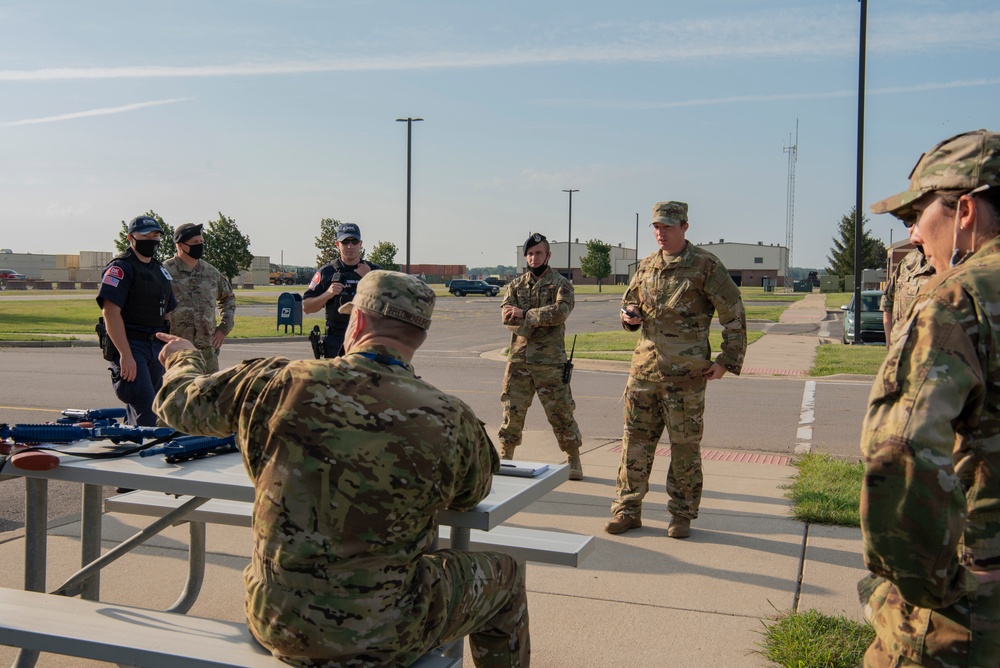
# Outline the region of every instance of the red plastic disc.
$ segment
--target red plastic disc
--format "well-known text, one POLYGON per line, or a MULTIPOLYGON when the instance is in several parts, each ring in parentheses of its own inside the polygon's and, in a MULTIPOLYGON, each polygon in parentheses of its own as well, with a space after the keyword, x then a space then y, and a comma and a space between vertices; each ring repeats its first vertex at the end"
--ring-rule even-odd
POLYGON ((23 470, 41 471, 55 469, 59 464, 59 458, 54 454, 42 451, 28 451, 14 454, 10 460, 12 465, 23 470))

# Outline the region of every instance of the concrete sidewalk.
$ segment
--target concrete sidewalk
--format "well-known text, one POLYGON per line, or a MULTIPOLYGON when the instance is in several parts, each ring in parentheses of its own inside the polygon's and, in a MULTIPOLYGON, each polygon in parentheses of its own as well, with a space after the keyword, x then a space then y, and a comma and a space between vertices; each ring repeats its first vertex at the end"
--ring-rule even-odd
MULTIPOLYGON (((621 440, 584 439, 584 481, 566 483, 513 518, 509 524, 595 535, 598 546, 579 569, 529 563, 528 582, 534 666, 545 668, 668 666, 680 668, 770 666, 756 651, 763 639, 763 622, 781 612, 810 609, 862 619, 854 584, 863 576, 860 529, 807 526, 790 518, 784 489, 796 471, 783 456, 719 451, 703 442, 705 478, 703 503, 690 538, 678 541, 665 536, 668 520, 664 483, 669 460, 665 446, 656 453, 651 490, 644 503, 643 527, 616 537, 603 532, 614 493, 621 440)), ((175 527, 111 566, 101 575, 104 601, 161 609, 169 606, 180 593, 186 572, 186 527, 175 527)), ((824 295, 811 295, 787 309, 780 323, 747 350, 747 374, 796 376, 809 370, 819 339, 814 332, 826 315, 824 295)), ((214 525, 209 527, 206 584, 191 614, 229 620, 242 620, 243 585, 241 572, 250 557, 250 531, 214 525)), ((54 524, 49 539, 49 589, 56 587, 79 567, 79 523, 75 517, 54 524)), ((0 559, 9 567, 0 572, 0 587, 22 587, 23 532, 10 532, 0 544, 0 559)), ((518 458, 556 463, 563 460, 551 431, 526 432, 518 458)), ((145 522, 132 516, 106 515, 104 537, 108 548, 125 538, 145 522)), ((93 666, 105 664, 43 654, 38 666, 93 666)), ((11 648, 0 648, 0 663, 9 663, 15 654, 11 648)), ((488 432, 495 434, 499 425, 487 425, 488 432)), ((465 666, 473 666, 467 651, 465 666)))

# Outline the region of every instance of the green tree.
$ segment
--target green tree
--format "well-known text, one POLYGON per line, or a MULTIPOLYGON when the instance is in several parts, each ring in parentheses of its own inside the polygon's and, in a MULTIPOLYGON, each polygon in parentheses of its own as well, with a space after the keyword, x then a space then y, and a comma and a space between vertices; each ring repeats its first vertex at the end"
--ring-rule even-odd
POLYGON ((611 264, 610 257, 611 245, 603 242, 597 239, 592 239, 586 242, 588 252, 586 256, 580 258, 581 262, 581 270, 584 276, 589 277, 597 278, 600 293, 602 290, 601 285, 602 280, 611 274, 611 264))
POLYGON ((250 268, 254 257, 250 250, 250 238, 240 232, 234 220, 219 212, 218 220, 209 221, 203 230, 203 236, 205 240, 205 250, 204 259, 211 264, 231 281, 242 272, 250 268))
MULTIPOLYGON (((162 234, 155 258, 161 262, 173 256, 176 252, 173 237, 174 228, 165 222, 161 216, 152 210, 148 210, 144 215, 155 219, 160 226, 162 234)), ((130 246, 127 237, 128 222, 122 220, 121 229, 117 237, 114 242, 115 247, 118 254, 125 252, 130 246)))
POLYGON ((855 209, 853 206, 850 213, 842 217, 838 227, 838 237, 833 237, 833 246, 827 260, 830 264, 826 270, 827 274, 843 276, 854 275, 860 277, 861 269, 877 269, 886 267, 886 249, 884 243, 880 240, 871 236, 867 228, 868 218, 862 213, 862 247, 861 251, 862 266, 855 271, 855 209))
POLYGON ((323 218, 320 223, 320 236, 315 238, 316 246, 319 252, 316 258, 316 264, 318 268, 339 259, 340 255, 336 243, 337 228, 339 227, 341 221, 330 218, 323 218))
POLYGON ((386 270, 399 271, 400 269, 399 265, 395 263, 395 258, 398 248, 394 243, 387 241, 380 241, 375 244, 368 256, 368 260, 379 265, 386 270))

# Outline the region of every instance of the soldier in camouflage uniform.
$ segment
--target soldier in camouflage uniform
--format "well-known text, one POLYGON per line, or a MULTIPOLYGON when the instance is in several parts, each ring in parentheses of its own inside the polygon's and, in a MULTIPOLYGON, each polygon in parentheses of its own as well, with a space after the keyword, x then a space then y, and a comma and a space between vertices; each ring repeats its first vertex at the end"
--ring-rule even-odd
POLYGON ((612 511, 614 518, 604 529, 616 535, 641 526, 641 505, 649 485, 656 447, 665 426, 670 440, 671 457, 666 487, 671 518, 667 534, 675 539, 690 536, 690 522, 698 516, 703 480, 700 451, 703 428, 704 400, 707 381, 721 378, 727 371, 740 374, 746 349, 746 318, 740 292, 719 259, 687 241, 688 209, 686 202, 658 202, 653 208, 653 223, 659 250, 641 261, 622 300, 621 319, 626 331, 642 330, 633 357, 625 396, 623 448, 612 511), (710 355, 709 330, 715 311, 723 328, 722 350, 713 363, 710 355))
POLYGON ((201 224, 183 223, 174 230, 176 255, 163 263, 171 275, 173 290, 178 305, 171 317, 171 332, 179 337, 192 341, 205 359, 207 372, 213 373, 219 369, 218 352, 225 338, 233 330, 236 301, 230 282, 212 265, 201 259, 204 249, 204 241, 201 224), (221 321, 216 325, 216 308, 221 321))
POLYGON ((426 338, 436 296, 421 280, 397 272, 371 271, 359 282, 352 302, 339 307, 350 316, 343 357, 319 360, 256 359, 208 376, 202 355, 188 342, 166 334, 162 357, 168 370, 155 407, 166 423, 189 434, 225 435, 233 432, 256 491, 253 514, 254 549, 244 576, 248 592, 244 607, 254 637, 285 662, 302 667, 406 666, 439 645, 469 635, 474 662, 481 667, 528 667, 530 655, 524 569, 512 556, 491 552, 430 551, 437 530, 437 513, 445 509, 470 510, 486 497, 500 460, 481 423, 466 404, 416 377, 409 360, 426 338))
POLYGON ((913 242, 921 245, 936 274, 923 286, 900 327, 871 391, 861 439, 865 465, 860 507, 865 562, 872 574, 859 583, 860 600, 877 636, 865 655, 865 667, 914 666, 996 668, 1000 661, 1000 307, 1000 134, 982 130, 951 137, 924 154, 911 174, 910 189, 873 205, 871 211, 916 221, 913 242))
POLYGON ((504 416, 499 435, 503 459, 513 459, 515 447, 520 445, 526 413, 536 392, 552 427, 560 449, 567 454, 571 480, 582 480, 583 474, 579 450, 583 442, 574 415, 575 406, 569 382, 563 380, 563 367, 567 360, 565 348, 565 322, 575 305, 574 289, 571 282, 547 266, 551 255, 549 243, 542 234, 532 234, 526 241, 523 248, 529 271, 508 284, 502 303, 502 322, 512 333, 501 396, 504 416))
MULTIPOLYGON (((898 323, 902 322, 909 306, 915 298, 921 286, 934 274, 934 270, 925 257, 921 248, 914 248, 898 263, 888 281, 880 303, 883 314, 883 323, 887 347, 891 347, 893 329, 898 323)), ((908 230, 912 231, 915 227, 908 223, 908 230)))

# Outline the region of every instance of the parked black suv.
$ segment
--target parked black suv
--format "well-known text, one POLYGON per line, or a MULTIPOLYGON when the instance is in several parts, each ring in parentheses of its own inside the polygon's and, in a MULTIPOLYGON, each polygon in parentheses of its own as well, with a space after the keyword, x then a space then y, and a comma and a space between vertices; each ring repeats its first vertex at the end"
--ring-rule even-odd
POLYGON ((450 282, 449 287, 449 292, 456 296, 460 297, 466 294, 481 294, 489 296, 496 296, 499 292, 499 287, 492 285, 481 280, 473 280, 455 279, 450 282))

